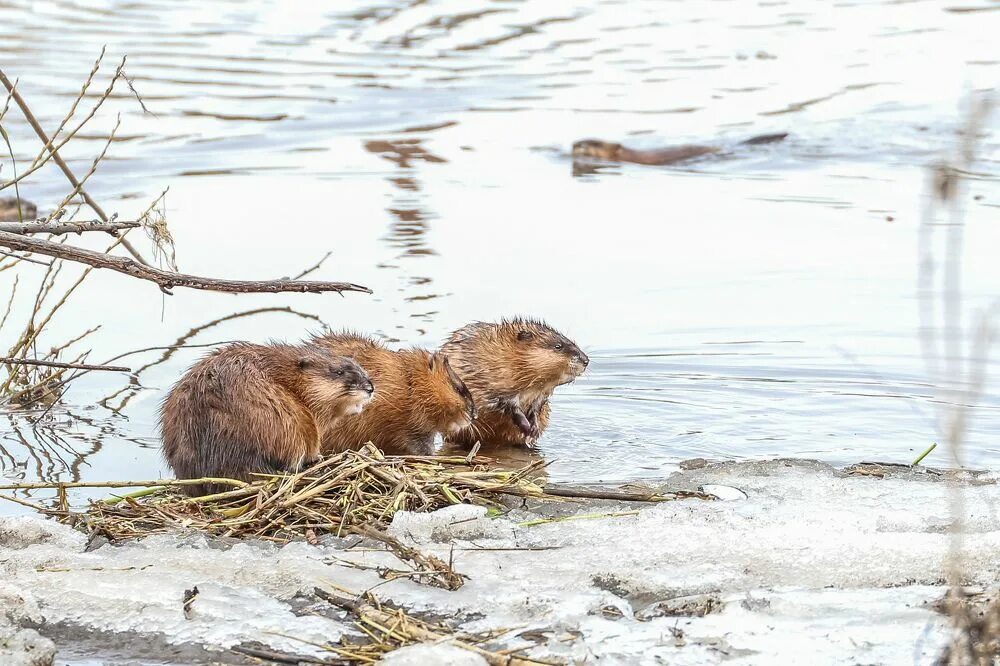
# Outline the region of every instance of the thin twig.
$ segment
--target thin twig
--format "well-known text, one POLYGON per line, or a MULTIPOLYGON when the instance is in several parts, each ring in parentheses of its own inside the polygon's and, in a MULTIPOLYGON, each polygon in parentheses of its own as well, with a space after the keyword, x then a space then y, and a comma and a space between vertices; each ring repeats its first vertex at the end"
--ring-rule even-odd
MULTIPOLYGON (((73 186, 86 202, 103 221, 110 222, 110 218, 99 204, 82 188, 82 184, 76 177, 59 154, 57 148, 51 145, 52 140, 48 136, 33 114, 25 101, 14 87, 1 68, 0 70, 0 82, 5 86, 31 127, 48 149, 53 159, 73 186)), ((122 238, 121 243, 138 262, 144 265, 149 265, 135 247, 126 239, 122 238)), ((120 75, 121 69, 124 65, 124 60, 116 73, 116 77, 120 75)), ((22 179, 26 174, 21 174, 22 179)), ((109 89, 107 94, 111 94, 109 89)))
POLYGON ((9 265, 11 266, 15 265, 17 261, 23 261, 37 265, 50 266, 50 263, 34 259, 28 256, 9 252, 4 250, 0 250, 0 254, 4 256, 10 257, 16 260, 16 261, 9 265))

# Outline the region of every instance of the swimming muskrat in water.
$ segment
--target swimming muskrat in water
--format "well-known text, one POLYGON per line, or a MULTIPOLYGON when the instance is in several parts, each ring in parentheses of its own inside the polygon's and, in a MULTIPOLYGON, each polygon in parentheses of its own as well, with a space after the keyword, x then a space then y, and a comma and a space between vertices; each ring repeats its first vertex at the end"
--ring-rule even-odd
POLYGON ((37 206, 33 203, 24 199, 20 199, 20 216, 19 214, 18 199, 14 197, 0 197, 0 222, 17 222, 21 220, 34 220, 37 216, 37 206))
POLYGON ((428 455, 433 453, 434 438, 438 433, 445 435, 469 426, 477 416, 477 410, 471 393, 444 355, 417 348, 393 351, 372 338, 351 332, 324 334, 313 339, 313 343, 336 354, 352 357, 369 373, 377 388, 374 398, 363 413, 340 420, 336 426, 328 429, 323 442, 323 450, 328 453, 360 448, 370 441, 388 454, 428 455))
MULTIPOLYGON (((162 404, 160 415, 164 455, 178 478, 218 477, 251 480, 252 474, 294 471, 319 457, 323 425, 332 425, 343 416, 359 413, 370 400, 375 389, 367 373, 354 361, 316 347, 304 345, 235 343, 213 352, 194 365, 171 390, 162 404)), ((191 494, 215 493, 218 487, 188 487, 191 494)))
MULTIPOLYGON (((594 158, 608 161, 627 162, 648 165, 667 165, 711 154, 716 154, 723 151, 722 147, 703 145, 686 145, 670 146, 656 149, 642 150, 630 149, 618 143, 592 139, 579 140, 573 144, 572 153, 574 158, 594 158)), ((756 136, 741 142, 737 145, 759 145, 781 141, 787 137, 787 133, 779 133, 756 136)))
POLYGON ((473 323, 455 331, 441 349, 451 360, 454 367, 470 389, 479 409, 479 418, 469 427, 446 437, 447 442, 472 446, 479 440, 485 445, 512 444, 533 445, 547 428, 551 409, 548 399, 556 387, 574 381, 588 366, 589 358, 575 343, 542 321, 522 318, 516 318, 495 323, 473 323))

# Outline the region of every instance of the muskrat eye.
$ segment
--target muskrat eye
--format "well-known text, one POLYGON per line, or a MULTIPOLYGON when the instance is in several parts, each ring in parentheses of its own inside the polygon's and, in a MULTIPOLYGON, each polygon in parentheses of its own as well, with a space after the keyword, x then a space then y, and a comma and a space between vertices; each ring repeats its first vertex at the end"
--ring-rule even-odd
POLYGON ((345 375, 345 371, 341 369, 336 372, 337 376, 343 376, 345 375))
POLYGON ((554 347, 557 350, 562 350, 564 346, 562 343, 556 343, 554 347))

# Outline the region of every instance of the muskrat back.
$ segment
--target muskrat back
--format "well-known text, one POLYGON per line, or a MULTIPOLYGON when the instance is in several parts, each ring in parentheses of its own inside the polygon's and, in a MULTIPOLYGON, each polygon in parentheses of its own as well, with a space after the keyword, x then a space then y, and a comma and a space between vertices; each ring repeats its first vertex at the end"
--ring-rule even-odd
MULTIPOLYGON (((577 158, 589 158, 607 161, 626 162, 648 165, 669 165, 712 154, 722 153, 723 149, 718 146, 696 144, 676 145, 644 150, 629 148, 619 143, 593 139, 582 139, 572 145, 572 157, 577 158)), ((787 137, 787 133, 762 134, 742 141, 737 145, 760 145, 782 141, 787 137)))
MULTIPOLYGON (((215 351, 196 363, 169 392, 161 407, 160 420, 165 457, 178 478, 222 477, 250 481, 253 474, 294 470, 320 456, 321 424, 332 424, 344 416, 361 411, 374 391, 369 375, 353 360, 305 345, 236 343, 215 351)), ((215 491, 212 486, 190 488, 193 494, 215 491)))

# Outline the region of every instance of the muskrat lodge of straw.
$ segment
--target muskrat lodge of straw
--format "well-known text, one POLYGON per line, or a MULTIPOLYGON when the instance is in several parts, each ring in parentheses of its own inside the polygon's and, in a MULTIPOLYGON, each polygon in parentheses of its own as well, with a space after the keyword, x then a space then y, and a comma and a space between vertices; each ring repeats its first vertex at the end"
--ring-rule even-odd
MULTIPOLYGON (((453 332, 438 352, 417 348, 393 351, 371 338, 351 331, 320 335, 301 345, 235 343, 209 354, 188 370, 167 395, 160 412, 164 455, 179 480, 210 477, 249 480, 254 475, 299 470, 322 455, 361 448, 370 441, 390 455, 425 455, 433 453, 433 440, 439 433, 450 447, 470 448, 476 444, 534 446, 548 425, 551 413, 549 398, 557 386, 574 381, 588 367, 589 357, 572 341, 540 320, 516 318, 493 323, 474 322, 453 332)), ((214 487, 189 487, 191 494, 215 492, 214 487)))

